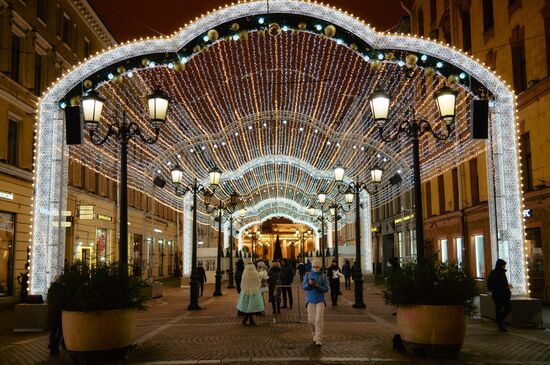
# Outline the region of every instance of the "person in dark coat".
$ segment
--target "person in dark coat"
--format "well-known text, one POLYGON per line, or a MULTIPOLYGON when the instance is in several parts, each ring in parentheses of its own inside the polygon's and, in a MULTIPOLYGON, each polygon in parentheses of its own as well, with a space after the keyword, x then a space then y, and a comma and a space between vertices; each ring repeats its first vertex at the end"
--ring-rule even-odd
POLYGON ((203 294, 204 285, 207 281, 207 279, 204 267, 203 266, 202 262, 200 262, 198 263, 197 272, 197 279, 199 283, 200 287, 200 296, 204 295, 203 294))
POLYGON ((235 265, 236 267, 235 275, 235 279, 237 291, 239 294, 241 291, 241 281, 245 266, 244 262, 242 258, 237 261, 235 265))
POLYGON ((304 263, 300 263, 298 266, 298 270, 300 277, 300 282, 302 282, 304 276, 307 271, 306 265, 304 263))
POLYGON ((287 308, 287 303, 289 304, 288 308, 292 310, 293 302, 292 287, 290 287, 294 279, 295 272, 291 264, 287 259, 282 259, 281 276, 281 282, 284 287, 282 288, 283 302, 283 306, 280 308, 287 308), (288 296, 288 301, 286 300, 288 296))
POLYGON ((350 290, 351 290, 351 280, 352 270, 350 261, 347 258, 342 268, 342 272, 344 276, 345 280, 345 289, 350 290))
POLYGON ((340 277, 344 275, 341 273, 337 263, 336 259, 333 259, 331 265, 328 270, 327 275, 330 288, 330 293, 333 306, 337 305, 338 296, 340 291, 340 277))
POLYGON ((495 315, 498 328, 501 332, 508 332, 504 326, 504 320, 511 311, 511 302, 510 304, 511 296, 511 287, 508 282, 506 274, 506 262, 499 258, 496 262, 495 267, 489 275, 487 282, 488 289, 491 291, 495 306, 495 315))
POLYGON ((47 319, 50 331, 49 334, 49 345, 48 345, 51 355, 57 355, 60 353, 59 346, 63 341, 62 324, 62 304, 65 294, 65 286, 62 282, 54 281, 51 284, 47 294, 47 319))
POLYGON ((278 286, 282 284, 282 280, 281 278, 282 274, 281 269, 279 262, 274 261, 271 266, 268 272, 268 277, 269 292, 270 302, 272 303, 273 313, 280 313, 281 290, 278 286))

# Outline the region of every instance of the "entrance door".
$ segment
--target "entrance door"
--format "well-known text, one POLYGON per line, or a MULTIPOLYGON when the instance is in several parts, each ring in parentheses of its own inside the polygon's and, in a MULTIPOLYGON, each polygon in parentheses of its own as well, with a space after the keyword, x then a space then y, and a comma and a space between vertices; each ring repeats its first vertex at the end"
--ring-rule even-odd
POLYGON ((394 250, 394 235, 392 234, 388 234, 390 235, 386 235, 382 236, 382 250, 383 258, 382 256, 383 262, 383 272, 384 276, 388 276, 391 271, 391 269, 389 265, 389 259, 393 257, 394 255, 393 248, 394 250))
POLYGON ((14 244, 14 227, 15 223, 14 214, 0 212, 0 297, 13 295, 13 288, 14 244))
POLYGON ((544 273, 543 252, 541 232, 541 228, 534 228, 526 229, 526 239, 525 243, 526 247, 526 253, 528 256, 529 282, 529 288, 531 292, 531 296, 535 298, 544 299, 544 273))
POLYGON ((81 248, 81 261, 83 265, 84 266, 89 267, 91 262, 91 249, 89 248, 81 248))

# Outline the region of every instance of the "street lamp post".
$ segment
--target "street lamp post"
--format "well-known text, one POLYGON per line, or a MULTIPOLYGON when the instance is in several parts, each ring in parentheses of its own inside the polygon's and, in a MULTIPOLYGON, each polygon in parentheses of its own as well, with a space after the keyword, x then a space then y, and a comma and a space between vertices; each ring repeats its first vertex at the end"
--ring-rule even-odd
MULTIPOLYGON (((230 289, 235 288, 234 281, 233 258, 234 243, 233 242, 233 223, 239 220, 231 214, 229 219, 230 223, 230 234, 229 239, 230 243, 230 251, 228 275, 228 284, 227 288, 230 289)), ((242 220, 243 219, 246 213, 246 209, 242 207, 239 211, 239 216, 242 220)))
POLYGON ((339 266, 338 238, 338 221, 342 218, 339 214, 339 210, 343 211, 344 212, 349 212, 349 207, 346 211, 345 207, 337 202, 336 198, 335 197, 334 203, 330 205, 330 212, 334 219, 334 252, 333 254, 336 261, 339 266))
POLYGON ((157 90, 148 97, 149 114, 151 126, 154 132, 154 136, 149 138, 145 137, 139 125, 134 122, 127 122, 125 110, 122 115, 122 120, 117 120, 109 125, 106 135, 102 138, 97 136, 100 123, 100 119, 105 100, 100 97, 97 93, 93 92, 82 98, 82 105, 85 127, 89 133, 90 141, 95 145, 103 145, 112 137, 118 141, 120 146, 120 210, 119 229, 120 233, 119 244, 119 262, 126 267, 128 266, 128 219, 127 188, 127 167, 128 143, 132 138, 137 137, 144 143, 149 144, 154 144, 158 139, 160 130, 166 119, 169 102, 168 97, 160 91, 157 90))
POLYGON ((417 119, 415 109, 411 108, 408 112, 409 118, 400 122, 396 132, 392 136, 384 137, 384 126, 389 117, 389 109, 391 96, 379 89, 370 97, 370 105, 374 119, 378 124, 378 130, 380 138, 386 142, 390 142, 394 141, 403 133, 411 139, 413 156, 414 189, 415 197, 415 214, 416 236, 417 256, 422 259, 425 255, 424 248, 424 235, 422 205, 421 184, 419 146, 419 140, 421 136, 428 132, 435 138, 442 141, 447 140, 450 136, 453 128, 453 124, 456 113, 456 102, 457 92, 449 87, 443 86, 434 96, 437 104, 440 117, 445 123, 446 129, 445 133, 437 133, 426 119, 417 119))
POLYGON ((304 252, 304 239, 307 238, 310 233, 310 230, 301 232, 298 228, 296 228, 295 235, 300 241, 301 246, 300 250, 300 254, 301 262, 304 263, 305 263, 304 252))
POLYGON ((371 170, 371 182, 376 185, 374 190, 369 190, 367 185, 358 181, 358 179, 354 182, 350 182, 347 186, 338 184, 343 183, 344 177, 343 169, 340 165, 335 168, 335 180, 337 184, 338 193, 345 195, 345 201, 350 206, 355 198, 355 235, 356 257, 354 267, 355 302, 353 305, 354 308, 365 308, 366 306, 363 300, 363 277, 361 266, 361 246, 360 242, 361 238, 360 208, 361 208, 360 197, 360 193, 364 190, 368 192, 371 195, 375 194, 377 185, 380 184, 383 171, 380 168, 376 167, 371 170), (345 190, 341 190, 343 186, 345 190))
POLYGON ((238 204, 239 195, 234 192, 230 196, 230 202, 227 204, 220 199, 217 206, 213 206, 212 210, 209 210, 210 199, 214 194, 212 193, 205 197, 205 202, 206 210, 208 214, 212 213, 215 210, 217 210, 218 227, 218 238, 217 261, 217 265, 215 277, 215 290, 213 294, 215 296, 221 296, 222 294, 221 289, 223 272, 221 267, 222 245, 222 221, 223 213, 225 212, 229 213, 231 220, 231 215, 234 213, 236 205, 238 204))
POLYGON ((324 227, 327 220, 324 214, 325 212, 324 208, 324 204, 326 200, 326 193, 322 192, 318 194, 318 199, 321 204, 321 215, 316 217, 317 211, 313 207, 309 209, 309 213, 311 217, 317 219, 321 224, 321 250, 322 268, 323 272, 326 268, 325 259, 325 249, 326 251, 324 234, 325 232, 324 227))
MULTIPOLYGON (((197 179, 192 183, 184 187, 181 185, 183 180, 183 171, 177 164, 171 171, 172 182, 176 185, 175 192, 177 196, 184 196, 186 193, 191 192, 193 196, 193 204, 192 208, 193 212, 192 235, 192 258, 190 282, 190 303, 187 310, 197 310, 202 308, 198 305, 199 291, 199 285, 197 271, 197 194, 205 191, 205 187, 197 182, 197 179)), ((209 172, 210 184, 213 190, 219 185, 221 174, 221 170, 214 168, 209 172)), ((205 201, 207 196, 208 192, 205 196, 205 201)))

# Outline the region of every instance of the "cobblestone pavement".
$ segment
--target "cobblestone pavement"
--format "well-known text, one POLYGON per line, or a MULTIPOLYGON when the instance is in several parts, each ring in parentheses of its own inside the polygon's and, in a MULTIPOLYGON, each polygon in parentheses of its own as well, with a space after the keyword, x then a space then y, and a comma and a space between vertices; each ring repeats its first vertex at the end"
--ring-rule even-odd
MULTIPOLYGON (((199 302, 204 309, 197 311, 186 311, 189 294, 188 289, 167 285, 164 297, 149 302, 147 311, 139 311, 136 316, 136 349, 130 353, 125 363, 136 364, 174 365, 179 364, 242 364, 246 363, 263 364, 389 364, 550 364, 550 332, 546 330, 513 328, 507 333, 497 332, 493 323, 482 319, 470 319, 465 344, 457 359, 435 360, 424 357, 415 357, 392 350, 392 338, 396 330, 392 308, 383 304, 381 287, 365 285, 366 310, 352 309, 353 291, 344 290, 338 306, 333 307, 329 304, 326 309, 323 345, 320 349, 314 346, 306 322, 303 292, 300 298, 300 307, 295 294, 293 310, 281 309, 281 315, 272 315, 270 306, 266 308, 266 315, 256 318, 257 326, 244 326, 235 313, 236 291, 225 289, 223 297, 212 297, 213 286, 209 284, 199 302)), ((47 352, 47 333, 15 334, 0 328, 0 364, 56 364, 63 365, 72 363, 66 353, 52 359, 47 352)))

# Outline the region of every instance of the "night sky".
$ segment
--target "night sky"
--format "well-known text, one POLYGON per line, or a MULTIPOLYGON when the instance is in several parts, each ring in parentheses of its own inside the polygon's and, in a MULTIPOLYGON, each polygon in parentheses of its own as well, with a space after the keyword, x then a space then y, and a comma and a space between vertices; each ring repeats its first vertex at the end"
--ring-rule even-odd
MULTIPOLYGON (((231 0, 158 0, 154 1, 148 0, 89 0, 105 24, 110 30, 115 38, 120 42, 148 36, 169 35, 189 21, 221 5, 230 4, 231 0)), ((405 14, 398 0, 330 0, 325 3, 339 7, 363 19, 381 31, 387 30, 398 24, 400 17, 405 14)))

